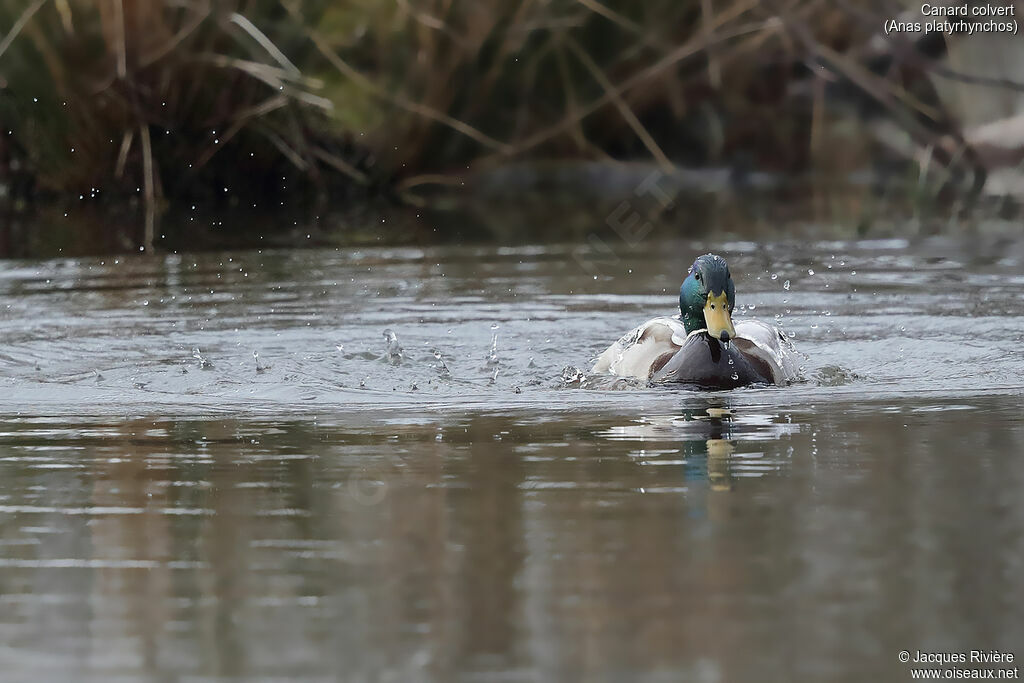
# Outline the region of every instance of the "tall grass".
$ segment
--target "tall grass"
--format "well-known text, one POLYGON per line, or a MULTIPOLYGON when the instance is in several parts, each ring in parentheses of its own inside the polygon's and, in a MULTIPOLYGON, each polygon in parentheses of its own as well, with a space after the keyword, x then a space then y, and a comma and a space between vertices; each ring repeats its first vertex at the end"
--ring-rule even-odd
POLYGON ((11 27, 0 45, 0 121, 5 133, 0 159, 18 160, 45 191, 69 195, 95 192, 142 197, 150 208, 163 198, 266 197, 282 191, 281 178, 326 192, 386 186, 406 191, 428 183, 453 182, 469 166, 478 169, 524 158, 651 159, 667 169, 676 164, 732 164, 793 173, 807 168, 828 144, 828 125, 838 117, 877 112, 892 119, 914 146, 927 147, 943 137, 955 140, 948 163, 970 159, 956 144, 958 131, 934 100, 914 45, 881 56, 890 60, 878 69, 877 20, 896 10, 885 3, 857 5, 821 0, 353 0, 35 0, 0 0, 0 31, 11 27), (853 109, 825 111, 828 103, 846 101, 853 109))
MULTIPOLYGON (((320 84, 304 76, 286 55, 287 36, 269 37, 238 12, 244 8, 271 16, 273 3, 140 0, 38 0, 19 16, 31 14, 0 59, 6 83, 0 98, 0 117, 43 188, 64 193, 101 191, 141 193, 152 197, 194 191, 197 186, 219 191, 223 180, 251 179, 259 185, 286 160, 301 167, 310 156, 307 131, 333 105, 315 93, 320 84), (231 154, 220 154, 235 142, 231 154)), ((17 2, 4 2, 0 11, 17 28, 17 2)))

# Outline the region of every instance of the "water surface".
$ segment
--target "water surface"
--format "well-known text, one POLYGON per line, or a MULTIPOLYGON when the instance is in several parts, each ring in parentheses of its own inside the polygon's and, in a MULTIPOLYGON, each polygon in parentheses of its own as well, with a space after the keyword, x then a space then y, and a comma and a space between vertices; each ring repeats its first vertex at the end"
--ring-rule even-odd
POLYGON ((1024 245, 1016 241, 932 239, 775 245, 664 243, 594 249, 576 246, 274 251, 0 262, 0 654, 5 680, 375 680, 560 681, 909 680, 899 650, 1015 649, 1024 637, 1024 351, 1024 245), (604 381, 585 373, 591 359, 615 338, 650 316, 672 312, 685 265, 709 247, 730 258, 741 314, 777 320, 805 356, 804 381, 794 386, 706 394, 604 381))

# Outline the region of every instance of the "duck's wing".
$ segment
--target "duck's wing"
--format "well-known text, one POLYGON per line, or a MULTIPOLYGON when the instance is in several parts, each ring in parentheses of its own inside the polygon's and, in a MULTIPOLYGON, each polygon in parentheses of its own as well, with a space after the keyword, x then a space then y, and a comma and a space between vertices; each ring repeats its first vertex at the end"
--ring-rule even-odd
POLYGON ((633 377, 646 380, 680 350, 687 336, 682 322, 678 318, 665 316, 653 319, 636 328, 614 343, 598 357, 592 371, 596 373, 608 373, 622 377, 633 377))
POLYGON ((733 342, 743 353, 763 361, 771 371, 773 382, 778 385, 784 385, 795 381, 799 376, 799 358, 792 344, 782 331, 775 327, 757 320, 742 320, 733 322, 738 336, 733 342))

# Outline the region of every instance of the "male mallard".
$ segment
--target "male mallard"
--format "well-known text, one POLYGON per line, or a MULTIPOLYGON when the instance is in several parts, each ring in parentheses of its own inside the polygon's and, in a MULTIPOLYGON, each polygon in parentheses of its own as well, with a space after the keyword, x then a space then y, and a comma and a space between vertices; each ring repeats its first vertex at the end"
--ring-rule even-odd
POLYGON ((757 320, 740 320, 734 324, 731 315, 735 305, 735 289, 726 260, 714 254, 706 254, 696 259, 681 287, 679 300, 681 314, 677 317, 660 317, 650 320, 615 342, 598 357, 592 372, 663 382, 680 383, 706 389, 727 389, 754 384, 786 384, 795 379, 797 372, 793 349, 781 330, 757 320))

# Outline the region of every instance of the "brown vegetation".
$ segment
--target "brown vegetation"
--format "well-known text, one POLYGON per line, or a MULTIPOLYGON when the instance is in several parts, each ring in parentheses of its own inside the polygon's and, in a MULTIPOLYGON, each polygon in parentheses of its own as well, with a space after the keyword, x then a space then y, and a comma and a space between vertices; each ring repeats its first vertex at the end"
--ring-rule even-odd
POLYGON ((11 26, 0 44, 1 180, 14 187, 22 177, 42 191, 66 195, 142 196, 152 212, 161 199, 262 197, 297 188, 324 193, 392 188, 404 194, 430 184, 459 184, 467 167, 481 170, 524 159, 653 160, 663 168, 716 165, 794 174, 811 169, 845 172, 888 158, 948 168, 977 188, 985 173, 932 85, 933 77, 959 77, 941 64, 945 41, 938 35, 879 38, 882 17, 899 15, 899 5, 811 0, 656 0, 640 3, 623 0, 352 0, 31 0, 0 0, 0 27, 11 26), (886 122, 883 133, 872 129, 872 120, 886 122))

